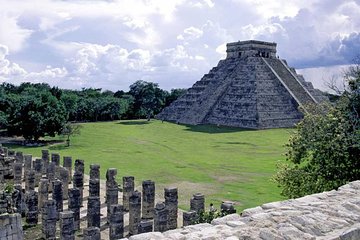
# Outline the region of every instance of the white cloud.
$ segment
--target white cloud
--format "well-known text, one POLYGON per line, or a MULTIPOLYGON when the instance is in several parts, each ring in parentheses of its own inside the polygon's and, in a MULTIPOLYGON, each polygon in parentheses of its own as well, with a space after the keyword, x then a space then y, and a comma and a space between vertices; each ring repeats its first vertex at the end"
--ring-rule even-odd
POLYGON ((20 27, 17 23, 17 16, 10 16, 3 14, 2 15, 0 10, 0 44, 6 45, 13 52, 19 51, 24 47, 25 43, 25 42, 30 36, 32 32, 31 30, 24 29, 20 27))

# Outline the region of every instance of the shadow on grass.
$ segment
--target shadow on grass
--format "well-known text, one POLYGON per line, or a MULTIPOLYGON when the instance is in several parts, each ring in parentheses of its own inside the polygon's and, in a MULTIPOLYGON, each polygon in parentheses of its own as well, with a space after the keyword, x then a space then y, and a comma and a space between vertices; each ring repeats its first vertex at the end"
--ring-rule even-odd
POLYGON ((257 131, 253 129, 248 129, 232 127, 219 126, 213 125, 183 125, 186 126, 185 132, 186 131, 199 132, 212 134, 225 133, 230 133, 248 131, 257 131))
POLYGON ((35 148, 43 146, 49 146, 53 145, 50 149, 53 147, 60 146, 62 146, 63 140, 43 140, 35 142, 27 143, 21 140, 9 140, 11 141, 4 142, 2 145, 9 148, 23 147, 30 148, 35 148))
POLYGON ((127 125, 143 125, 151 123, 149 122, 151 121, 143 120, 139 120, 141 121, 135 120, 131 120, 129 121, 122 121, 118 122, 118 124, 127 125))

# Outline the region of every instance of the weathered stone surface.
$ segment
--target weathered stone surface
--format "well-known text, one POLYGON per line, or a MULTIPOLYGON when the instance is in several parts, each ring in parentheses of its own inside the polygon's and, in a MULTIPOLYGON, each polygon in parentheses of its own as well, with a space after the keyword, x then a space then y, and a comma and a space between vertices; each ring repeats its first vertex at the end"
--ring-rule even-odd
POLYGON ((107 170, 106 175, 106 196, 107 210, 107 214, 110 215, 110 209, 111 205, 117 205, 118 203, 118 185, 116 181, 117 170, 115 168, 111 168, 107 170))
POLYGON ((100 196, 100 180, 98 179, 89 179, 89 196, 100 196))
POLYGON ((53 183, 55 179, 55 170, 56 172, 55 167, 56 167, 54 162, 49 162, 48 165, 47 169, 47 173, 46 174, 49 181, 49 192, 52 192, 53 183))
POLYGON ((47 172, 49 161, 49 151, 45 149, 44 150, 43 148, 42 153, 43 168, 42 171, 43 169, 42 173, 44 174, 48 173, 47 172))
POLYGON ((123 206, 118 204, 116 204, 110 206, 108 218, 109 224, 109 239, 112 240, 118 239, 123 237, 124 233, 124 217, 123 206))
POLYGON ((4 214, 0 214, 0 239, 3 240, 24 240, 21 215, 17 213, 11 214, 6 213, 4 214))
POLYGON ((22 163, 20 162, 15 162, 13 166, 14 166, 14 184, 21 184, 22 182, 22 163))
POLYGON ((74 219, 73 212, 69 211, 65 211, 60 213, 60 239, 63 240, 74 240, 75 238, 74 219))
POLYGON ((39 194, 39 211, 42 211, 44 204, 48 199, 49 186, 49 182, 47 178, 41 178, 40 181, 38 190, 39 194))
POLYGON ((205 197, 204 195, 200 193, 197 193, 193 195, 193 196, 190 200, 190 210, 194 211, 198 213, 206 211, 205 210, 205 197))
POLYGON ((155 182, 154 182, 150 180, 147 180, 142 182, 142 218, 145 219, 153 219, 154 217, 155 197, 155 182))
POLYGON ((39 182, 42 176, 43 168, 43 164, 42 159, 36 158, 34 162, 33 163, 33 168, 35 172, 35 187, 38 187, 39 186, 39 182))
POLYGON ((81 201, 81 197, 80 190, 77 188, 73 188, 69 189, 69 190, 68 209, 73 212, 74 216, 74 228, 75 230, 79 230, 80 228, 80 215, 81 201))
POLYGON ((176 229, 177 227, 178 207, 178 189, 175 187, 168 187, 170 188, 165 188, 164 191, 165 204, 168 211, 168 229, 176 229))
POLYGON ((217 66, 211 69, 209 73, 204 75, 202 79, 194 84, 184 95, 180 97, 155 117, 159 119, 192 125, 201 124, 210 124, 249 128, 268 128, 291 127, 301 119, 302 115, 298 109, 298 105, 302 106, 308 103, 316 103, 327 100, 324 96, 313 88, 312 84, 305 81, 303 77, 287 66, 286 62, 276 58, 276 43, 263 42, 251 40, 227 44, 227 58, 219 62, 217 66))
POLYGON ((59 170, 59 176, 61 183, 62 181, 63 193, 63 200, 67 200, 68 199, 68 195, 69 181, 70 177, 68 169, 64 167, 60 167, 59 170))
POLYGON ((84 160, 77 159, 76 161, 75 159, 75 169, 73 179, 73 187, 79 189, 80 193, 80 206, 82 206, 83 200, 84 179, 84 160))
POLYGON ((197 217, 197 212, 193 211, 189 211, 187 212, 183 212, 183 226, 187 226, 193 224, 195 221, 197 217))
POLYGON ((134 235, 138 233, 138 226, 140 222, 141 218, 141 193, 137 191, 133 191, 129 199, 129 233, 130 235, 134 235))
POLYGON ((129 199, 131 195, 134 190, 134 177, 132 176, 124 176, 123 179, 123 206, 125 211, 128 211, 129 209, 129 199))
POLYGON ((153 220, 145 219, 143 219, 143 221, 142 219, 138 225, 138 234, 142 233, 151 232, 153 231, 153 220))
POLYGON ((168 230, 169 211, 166 207, 165 203, 161 202, 162 203, 157 203, 155 207, 154 226, 154 231, 156 231, 163 232, 168 230))
POLYGON ((44 239, 48 239, 55 240, 56 238, 56 227, 57 213, 56 208, 55 201, 51 200, 48 200, 44 202, 42 210, 42 235, 44 239))
POLYGON ((90 167, 90 179, 100 179, 100 165, 98 164, 91 164, 90 167))
POLYGON ((70 156, 64 156, 63 159, 63 167, 67 169, 69 173, 69 178, 68 182, 71 183, 72 179, 72 157, 70 156))
MULTIPOLYGON (((57 212, 59 213, 63 211, 63 190, 62 181, 61 181, 57 179, 53 182, 53 192, 52 197, 55 202, 57 212)), ((57 219, 59 219, 59 214, 58 217, 57 219)))
MULTIPOLYGON (((226 239, 230 240, 235 239, 242 239, 255 240, 259 239, 294 240, 303 239, 316 240, 347 240, 360 239, 360 211, 359 207, 360 199, 360 181, 356 181, 339 188, 338 191, 332 191, 312 195, 301 198, 272 203, 265 204, 261 207, 244 210, 242 215, 236 214, 231 214, 221 218, 213 220, 211 224, 204 224, 192 225, 162 233, 157 232, 141 234, 128 238, 130 239, 172 239, 176 240, 189 239, 211 239, 218 240, 226 239)), ((162 210, 166 209, 164 204, 157 204, 155 214, 154 231, 161 231, 158 227, 157 217, 162 210)), ((167 222, 165 216, 163 222, 167 222)))
POLYGON ((96 227, 88 227, 83 230, 83 240, 100 240, 101 238, 100 229, 96 227))
POLYGON ((88 197, 87 208, 87 226, 90 227, 96 227, 100 228, 100 217, 101 219, 100 212, 101 209, 100 204, 101 206, 100 198, 99 196, 90 196, 88 197))

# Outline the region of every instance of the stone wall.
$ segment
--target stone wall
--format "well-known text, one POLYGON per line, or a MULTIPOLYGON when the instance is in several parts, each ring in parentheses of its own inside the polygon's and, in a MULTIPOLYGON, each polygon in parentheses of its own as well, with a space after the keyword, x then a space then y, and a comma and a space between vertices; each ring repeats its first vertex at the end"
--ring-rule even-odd
POLYGON ((213 220, 211 224, 202 224, 186 226, 180 229, 172 230, 163 233, 157 232, 136 235, 129 238, 129 240, 166 239, 181 240, 179 239, 235 240, 242 239, 253 240, 257 239, 270 240, 292 239, 315 240, 360 240, 360 181, 355 181, 341 187, 336 192, 335 190, 307 196, 301 198, 264 204, 254 208, 244 210, 241 215, 237 214, 233 214, 213 220))
POLYGON ((0 215, 0 240, 22 240, 23 238, 23 233, 21 219, 21 215, 17 213, 13 214, 12 214, 5 213, 0 215))

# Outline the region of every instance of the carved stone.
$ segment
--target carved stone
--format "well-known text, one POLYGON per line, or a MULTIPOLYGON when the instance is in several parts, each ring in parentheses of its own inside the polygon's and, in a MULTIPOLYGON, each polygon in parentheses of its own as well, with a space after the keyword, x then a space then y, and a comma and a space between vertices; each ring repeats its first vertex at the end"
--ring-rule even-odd
POLYGON ((142 218, 145 219, 153 219, 154 217, 155 197, 155 184, 154 182, 150 180, 147 180, 142 182, 142 218))
POLYGON ((74 224, 74 219, 73 212, 71 211, 65 211, 60 213, 60 239, 63 240, 75 240, 75 236, 74 231, 75 233, 74 224))
POLYGON ((165 203, 161 202, 162 203, 157 203, 155 207, 154 224, 154 231, 159 232, 163 232, 168 230, 168 226, 169 212, 167 208, 166 207, 165 203))
POLYGON ((87 226, 90 227, 96 227, 100 228, 100 209, 101 211, 100 202, 100 197, 98 196, 90 196, 88 197, 87 208, 87 226))
POLYGON ((138 234, 138 226, 140 222, 141 218, 141 193, 137 191, 134 191, 130 197, 129 200, 129 233, 130 235, 134 235, 138 234))
POLYGON ((134 190, 134 177, 132 176, 124 176, 123 179, 123 203, 124 211, 129 211, 129 199, 131 195, 134 190))
POLYGON ((118 204, 114 205, 111 205, 108 217, 109 221, 109 239, 112 240, 123 238, 124 232, 124 217, 123 206, 118 204))
POLYGON ((168 224, 168 229, 175 229, 177 228, 177 224, 178 206, 178 189, 174 187, 170 187, 172 188, 165 188, 164 191, 164 195, 166 208, 167 208, 169 213, 168 224))

